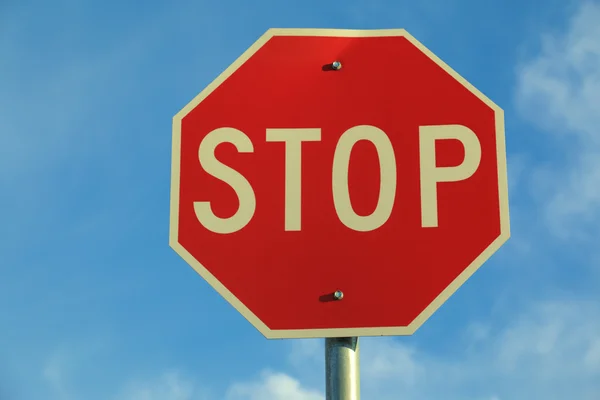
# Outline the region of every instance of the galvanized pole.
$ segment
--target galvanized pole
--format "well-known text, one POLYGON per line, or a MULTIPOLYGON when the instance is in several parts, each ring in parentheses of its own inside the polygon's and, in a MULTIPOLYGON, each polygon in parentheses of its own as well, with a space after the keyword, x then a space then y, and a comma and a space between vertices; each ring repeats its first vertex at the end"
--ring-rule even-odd
POLYGON ((358 337, 350 337, 346 338, 325 338, 325 345, 326 392, 326 400, 360 400, 360 379, 359 356, 359 344, 358 337))

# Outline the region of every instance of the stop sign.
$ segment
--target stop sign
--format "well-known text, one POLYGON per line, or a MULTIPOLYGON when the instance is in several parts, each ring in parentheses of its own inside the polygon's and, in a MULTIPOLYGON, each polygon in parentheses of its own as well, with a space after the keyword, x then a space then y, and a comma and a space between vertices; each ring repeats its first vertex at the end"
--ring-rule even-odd
POLYGON ((267 338, 331 337, 411 334, 509 238, 509 221, 503 111, 404 30, 351 31, 347 30, 271 29, 173 118, 173 134, 170 246, 267 338))

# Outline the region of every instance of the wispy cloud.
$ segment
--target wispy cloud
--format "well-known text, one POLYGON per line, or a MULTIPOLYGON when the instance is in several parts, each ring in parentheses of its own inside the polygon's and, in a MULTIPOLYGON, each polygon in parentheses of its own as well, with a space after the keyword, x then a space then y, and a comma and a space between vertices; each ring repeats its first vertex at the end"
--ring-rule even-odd
POLYGON ((210 400, 205 391, 198 387, 191 379, 183 377, 179 372, 174 371, 170 371, 164 373, 157 378, 151 381, 140 381, 128 383, 125 389, 118 395, 113 400, 210 400))
MULTIPOLYGON (((41 372, 42 381, 45 385, 41 391, 46 399, 53 400, 99 399, 122 400, 211 400, 215 397, 210 395, 210 390, 176 369, 168 369, 150 376, 140 377, 141 372, 130 371, 129 377, 120 380, 125 382, 117 384, 113 379, 109 385, 98 383, 104 381, 105 376, 96 376, 95 383, 90 386, 88 373, 97 374, 103 374, 102 370, 97 368, 93 365, 100 347, 89 341, 87 346, 83 346, 83 340, 79 345, 64 347, 54 352, 46 359, 41 372), (88 372, 82 374, 82 370, 88 372)), ((110 350, 106 347, 102 346, 102 351, 110 350)))
POLYGON ((78 400, 82 395, 89 399, 94 399, 103 394, 105 389, 100 393, 86 393, 89 389, 82 386, 82 381, 86 381, 85 372, 91 372, 97 374, 102 372, 95 366, 95 362, 113 345, 110 335, 97 335, 80 337, 75 340, 65 340, 59 345, 55 345, 52 351, 46 354, 33 353, 22 351, 21 356, 30 366, 39 365, 39 376, 29 376, 32 392, 43 393, 45 398, 49 400, 78 400), (39 382, 39 387, 35 384, 39 382))
MULTIPOLYGON (((122 349, 98 358, 83 351, 89 344, 52 353, 42 362, 31 361, 58 340, 65 344, 65 332, 89 323, 89 331, 98 330, 98 325, 81 315, 63 316, 72 310, 117 323, 121 334, 141 343, 141 333, 166 347, 159 350, 167 354, 179 345, 133 325, 147 326, 147 320, 160 318, 155 308, 180 289, 179 284, 157 286, 138 309, 130 301, 138 285, 148 285, 148 274, 156 266, 160 239, 159 211, 151 214, 145 206, 164 211, 166 202, 157 201, 167 189, 170 104, 163 103, 168 88, 177 87, 187 94, 171 96, 174 104, 191 97, 243 49, 251 35, 262 33, 264 20, 246 26, 247 10, 231 3, 212 14, 203 1, 191 12, 188 3, 168 14, 153 5, 129 10, 128 23, 110 22, 110 30, 96 22, 99 9, 83 12, 83 3, 71 0, 47 3, 61 15, 50 17, 39 8, 13 6, 0 14, 0 110, 0 208, 6 211, 0 230, 2 265, 14 275, 0 283, 0 298, 13 307, 3 324, 15 326, 13 338, 26 332, 43 332, 44 340, 36 341, 35 350, 28 347, 35 333, 15 346, 29 349, 10 352, 11 358, 22 360, 22 386, 40 386, 38 398, 53 400, 214 400, 323 400, 323 341, 294 341, 287 367, 250 376, 234 376, 229 387, 213 387, 197 371, 144 367, 131 349, 122 349), (140 126, 140 120, 127 115, 136 107, 139 116, 162 113, 156 120, 165 125, 152 131, 140 126), (140 149, 154 149, 139 156, 130 146, 141 142, 140 149), (29 251, 5 250, 18 241, 29 251), (243 26, 244 34, 230 35, 232 26, 243 26), (198 42, 215 47, 209 52, 199 51, 198 42), (19 300, 27 297, 37 307, 27 308, 19 300), (135 248, 128 253, 113 251, 117 246, 135 248), (40 253, 36 263, 28 263, 27 257, 40 253), (42 253, 45 246, 52 247, 52 257, 42 253), (122 232, 135 229, 135 240, 122 232), (144 173, 133 174, 130 164, 144 173), (120 293, 113 289, 120 278, 120 293), (115 306, 95 307, 112 301, 115 306), (13 253, 15 263, 5 262, 13 253), (92 30, 83 25, 97 23, 92 30), (151 221, 143 227, 138 220, 151 221), (19 319, 13 315, 31 313, 19 319)), ((362 340, 363 398, 382 399, 514 400, 542 398, 549 400, 597 400, 600 396, 600 305, 595 301, 557 299, 537 302, 503 320, 480 318, 457 334, 455 325, 441 328, 428 344, 417 344, 411 339, 374 338, 362 340)), ((570 21, 566 31, 544 36, 542 50, 526 60, 518 70, 517 102, 523 115, 548 133, 547 141, 564 150, 559 161, 549 160, 549 167, 537 167, 532 181, 530 174, 533 160, 512 157, 509 168, 513 192, 532 186, 543 194, 539 204, 554 232, 566 238, 596 232, 600 215, 600 24, 600 7, 597 2, 586 2, 570 21)), ((386 1, 372 4, 367 1, 332 5, 331 15, 352 15, 352 21, 336 21, 358 25, 396 24, 398 14, 418 28, 420 20, 444 21, 450 11, 461 15, 465 9, 453 6, 429 10, 428 4, 411 9, 406 1, 392 14, 386 1)), ((226 345, 217 333, 203 350, 178 349, 180 365, 195 365, 199 355, 226 345)), ((186 323, 172 329, 206 330, 206 316, 184 314, 181 320, 201 319, 193 329, 186 323)), ((531 253, 540 249, 516 236, 511 245, 531 253)), ((290 22, 322 25, 310 12, 290 22)), ((273 360, 243 360, 258 372, 273 360)), ((267 15, 275 3, 263 4, 251 12, 267 15)), ((122 3, 115 3, 111 16, 121 15, 122 3)), ((434 34, 434 30, 422 28, 419 38, 434 34)), ((523 222, 514 224, 519 232, 529 229, 523 222)), ((530 208, 518 210, 523 214, 536 214, 530 208)), ((173 260, 160 258, 161 268, 173 260)), ((291 8, 285 15, 301 14, 291 8)), ((531 303, 532 293, 522 295, 531 303)), ((540 281, 537 274, 527 282, 540 281)), ((512 271, 507 279, 519 278, 512 271)))
POLYGON ((544 202, 545 216, 554 232, 562 237, 584 237, 590 233, 597 234, 600 217, 600 23, 600 3, 593 1, 585 1, 571 19, 566 32, 547 34, 542 37, 540 53, 530 58, 519 67, 516 100, 523 116, 554 135, 549 137, 556 145, 557 152, 561 152, 558 162, 538 169, 534 177, 534 193, 544 202))
POLYGON ((319 391, 303 387, 298 380, 284 373, 276 372, 264 371, 258 380, 241 382, 233 384, 229 389, 225 398, 229 400, 323 400, 324 396, 319 391))
POLYGON ((42 371, 42 376, 44 380, 50 388, 50 393, 51 391, 58 400, 66 400, 71 399, 70 391, 67 386, 68 384, 65 380, 65 362, 64 357, 60 354, 55 354, 45 365, 42 371))
MULTIPOLYGON (((600 307, 597 303, 585 301, 543 301, 532 305, 527 310, 511 317, 509 322, 502 325, 491 321, 476 324, 466 329, 462 338, 454 343, 452 348, 433 351, 426 347, 406 344, 401 339, 381 338, 362 338, 361 358, 362 388, 364 398, 431 400, 442 398, 451 400, 478 399, 508 399, 515 400, 537 398, 562 400, 567 399, 594 399, 600 397, 600 307)), ((297 376, 304 376, 303 370, 323 369, 323 362, 314 363, 316 354, 305 354, 305 364, 301 367, 296 363, 297 376)))
MULTIPOLYGON (((534 398, 553 400, 577 399, 594 400, 600 396, 600 305, 590 301, 557 301, 539 301, 502 324, 491 320, 475 323, 464 330, 463 335, 447 348, 434 350, 426 346, 410 344, 401 339, 387 338, 361 338, 361 384, 363 397, 385 400, 405 399, 410 400, 436 400, 440 398, 451 400, 477 400, 500 399, 523 400, 534 398)), ((208 400, 224 398, 230 400, 323 400, 324 360, 321 341, 312 340, 308 346, 297 346, 301 341, 292 342, 289 371, 264 370, 258 376, 239 378, 224 393, 214 395, 215 389, 203 385, 175 370, 162 373, 151 379, 129 381, 112 399, 119 400, 208 400), (306 377, 312 378, 313 373, 321 377, 318 384, 306 384, 306 377)), ((61 359, 53 357, 44 369, 44 376, 54 389, 58 400, 70 399, 66 384, 75 386, 74 374, 61 359)), ((84 398, 94 397, 92 393, 87 394, 84 387, 79 387, 79 395, 84 398)))

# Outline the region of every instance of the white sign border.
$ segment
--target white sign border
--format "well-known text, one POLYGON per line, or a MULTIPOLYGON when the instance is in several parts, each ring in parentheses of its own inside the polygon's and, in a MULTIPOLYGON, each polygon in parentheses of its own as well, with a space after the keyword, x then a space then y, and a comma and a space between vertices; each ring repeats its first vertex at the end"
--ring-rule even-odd
POLYGON ((170 220, 169 245, 224 298, 268 339, 376 336, 402 336, 411 335, 488 259, 509 239, 510 234, 504 117, 503 110, 462 77, 404 29, 364 30, 324 29, 304 29, 272 28, 265 33, 234 62, 203 90, 179 112, 173 118, 170 220), (404 37, 464 86, 494 111, 496 120, 496 140, 498 172, 501 233, 474 261, 407 326, 360 328, 287 330, 275 330, 268 327, 179 243, 178 236, 179 210, 181 125, 182 119, 248 60, 270 39, 275 36, 367 37, 404 37))

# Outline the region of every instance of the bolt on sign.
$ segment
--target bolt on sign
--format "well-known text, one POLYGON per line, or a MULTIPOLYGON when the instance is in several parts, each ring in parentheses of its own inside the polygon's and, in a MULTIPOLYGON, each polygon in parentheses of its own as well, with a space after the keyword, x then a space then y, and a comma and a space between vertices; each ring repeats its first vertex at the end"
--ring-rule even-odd
POLYGON ((404 30, 372 30, 270 29, 173 118, 170 246, 267 338, 339 337, 412 334, 510 237, 503 110, 404 30))

